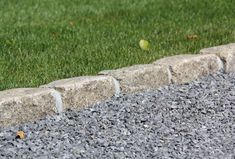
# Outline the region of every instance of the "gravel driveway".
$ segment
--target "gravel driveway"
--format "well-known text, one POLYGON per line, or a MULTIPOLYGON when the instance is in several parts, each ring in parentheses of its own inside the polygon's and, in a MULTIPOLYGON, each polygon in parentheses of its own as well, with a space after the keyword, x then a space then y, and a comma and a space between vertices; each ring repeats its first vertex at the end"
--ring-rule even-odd
POLYGON ((235 159, 235 74, 226 74, 220 73, 206 77, 191 83, 177 86, 173 85, 162 88, 158 90, 151 90, 130 95, 121 95, 110 100, 78 111, 69 110, 60 116, 48 117, 39 121, 5 129, 0 129, 0 158, 42 158, 111 158, 133 158, 137 159, 152 158, 187 158, 191 159, 196 158, 208 158, 235 159), (15 137, 18 130, 23 130, 26 134, 26 139, 19 139, 15 137))

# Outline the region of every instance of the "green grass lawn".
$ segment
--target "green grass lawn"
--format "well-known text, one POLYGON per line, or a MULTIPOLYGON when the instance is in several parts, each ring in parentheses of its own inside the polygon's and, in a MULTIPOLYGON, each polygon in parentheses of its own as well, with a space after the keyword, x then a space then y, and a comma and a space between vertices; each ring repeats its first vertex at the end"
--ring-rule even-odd
POLYGON ((118 68, 135 64, 148 63, 152 62, 164 56, 186 53, 197 53, 201 48, 235 42, 235 0, 117 0, 0 0, 0 90, 18 87, 34 87, 59 79, 84 75, 93 75, 102 70, 118 68), (140 39, 145 39, 149 41, 151 45, 150 51, 147 52, 140 49, 138 43, 140 39), (195 33, 199 39, 191 40, 187 40, 186 37, 195 33))

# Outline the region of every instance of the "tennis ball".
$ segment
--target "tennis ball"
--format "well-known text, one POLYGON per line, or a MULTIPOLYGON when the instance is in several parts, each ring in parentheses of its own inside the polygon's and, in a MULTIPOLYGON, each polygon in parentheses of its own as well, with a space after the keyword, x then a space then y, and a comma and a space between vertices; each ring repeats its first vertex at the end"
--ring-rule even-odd
POLYGON ((142 50, 148 51, 150 47, 150 46, 149 42, 146 40, 143 39, 139 41, 139 45, 142 50))

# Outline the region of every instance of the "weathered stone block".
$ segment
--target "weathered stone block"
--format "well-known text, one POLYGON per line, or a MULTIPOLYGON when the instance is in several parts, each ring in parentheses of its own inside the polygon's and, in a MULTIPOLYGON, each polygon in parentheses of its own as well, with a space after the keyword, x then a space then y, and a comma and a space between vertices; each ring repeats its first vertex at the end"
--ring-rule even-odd
POLYGON ((209 55, 178 55, 165 58, 156 61, 152 64, 163 66, 168 66, 171 72, 171 78, 172 82, 177 84, 186 83, 201 77, 202 76, 208 75, 216 72, 222 69, 223 69, 223 64, 221 60, 220 60, 218 56, 211 54, 209 55))
POLYGON ((52 115, 56 113, 57 112, 56 105, 56 101, 54 97, 53 98, 53 93, 55 93, 55 91, 51 89, 33 88, 18 88, 16 89, 12 89, 0 92, 0 127, 2 127, 14 125, 27 122, 34 121, 47 115, 52 115))
POLYGON ((215 54, 220 57, 223 62, 224 62, 225 70, 227 72, 235 72, 235 43, 231 43, 231 44, 224 45, 208 48, 207 48, 200 50, 200 53, 203 54, 215 54))
POLYGON ((46 85, 40 86, 42 87, 53 88, 60 92, 61 93, 64 109, 73 108, 75 109, 90 105, 95 103, 101 101, 105 100, 115 95, 116 91, 116 86, 113 78, 109 76, 82 76, 80 77, 71 78, 67 79, 64 79, 52 82, 46 85))
POLYGON ((104 75, 108 75, 112 76, 120 82, 121 89, 123 93, 131 93, 149 89, 155 89, 165 85, 168 85, 170 83, 169 76, 169 70, 164 66, 158 66, 150 64, 146 64, 144 65, 136 65, 128 67, 126 67, 114 70, 107 70, 99 72, 99 74, 104 75))

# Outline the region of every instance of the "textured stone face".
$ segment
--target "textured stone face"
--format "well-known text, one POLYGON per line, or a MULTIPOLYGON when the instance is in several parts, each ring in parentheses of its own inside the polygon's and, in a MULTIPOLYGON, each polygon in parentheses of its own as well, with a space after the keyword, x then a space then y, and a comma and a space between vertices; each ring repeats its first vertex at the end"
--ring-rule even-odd
POLYGON ((225 65, 225 71, 228 72, 235 72, 235 43, 231 43, 231 44, 224 45, 208 48, 207 48, 200 50, 200 53, 203 54, 215 54, 221 58, 225 65))
POLYGON ((82 107, 93 104, 97 102, 105 100, 115 95, 115 83, 113 78, 109 76, 81 76, 83 77, 79 77, 66 79, 55 81, 46 85, 40 86, 43 87, 53 88, 55 89, 61 93, 64 109, 71 108, 77 108, 82 107))
POLYGON ((173 56, 161 59, 154 62, 155 65, 166 66, 168 66, 171 72, 172 77, 171 78, 172 82, 177 84, 186 83, 206 75, 214 73, 218 71, 223 68, 223 64, 221 60, 220 60, 218 56, 211 54, 207 55, 181 55, 173 56))
POLYGON ((140 91, 148 89, 155 89, 165 85, 168 85, 170 83, 169 76, 169 70, 164 66, 158 66, 150 64, 145 64, 147 65, 136 65, 115 70, 108 70, 99 72, 99 74, 108 75, 112 76, 120 82, 121 88, 123 93, 131 93, 140 91))
POLYGON ((27 122, 34 121, 40 118, 45 117, 45 115, 51 115, 56 113, 57 111, 56 106, 56 102, 52 94, 55 91, 50 89, 34 88, 19 88, 17 89, 12 89, 0 92, 0 127, 14 125, 27 122))

